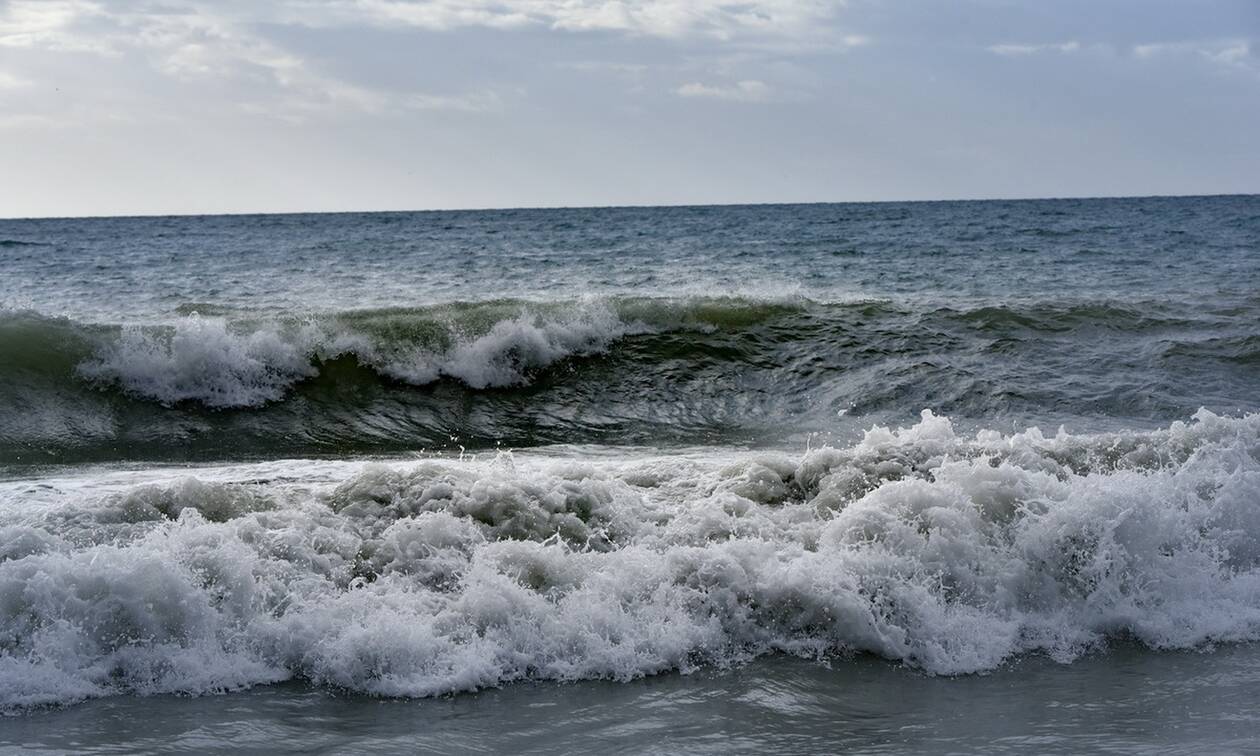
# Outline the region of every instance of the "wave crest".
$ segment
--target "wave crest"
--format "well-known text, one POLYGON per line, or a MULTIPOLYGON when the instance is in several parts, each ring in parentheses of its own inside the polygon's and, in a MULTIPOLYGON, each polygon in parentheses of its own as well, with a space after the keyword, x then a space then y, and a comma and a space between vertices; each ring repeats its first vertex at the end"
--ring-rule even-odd
POLYGON ((315 314, 224 312, 158 324, 98 325, 17 312, 0 316, 0 462, 196 458, 390 452, 414 448, 533 446, 552 443, 774 443, 833 430, 836 414, 845 416, 843 432, 858 431, 857 422, 905 422, 905 408, 929 406, 966 421, 1068 423, 1079 428, 1147 427, 1192 413, 1199 406, 1232 411, 1255 410, 1254 336, 1241 327, 1223 327, 1210 311, 1179 319, 1152 307, 1016 305, 956 311, 872 302, 820 303, 802 299, 613 298, 548 303, 510 300, 315 314))
POLYGON ((473 324, 428 321, 423 314, 409 324, 405 315, 381 314, 382 323, 365 322, 362 314, 348 321, 320 319, 234 324, 224 318, 191 314, 173 325, 123 328, 118 338, 103 345, 94 356, 78 365, 78 374, 100 386, 116 386, 129 394, 167 404, 194 402, 213 408, 257 407, 283 399, 293 386, 320 374, 320 364, 347 356, 387 377, 415 385, 425 385, 446 377, 478 390, 526 385, 534 374, 566 358, 596 354, 626 334, 646 331, 646 326, 626 323, 605 307, 593 306, 545 313, 522 312, 492 323, 484 332, 463 329, 473 324))
POLYGON ((286 340, 277 333, 266 330, 243 334, 232 332, 223 320, 190 316, 174 327, 165 329, 124 328, 118 339, 78 366, 80 375, 101 385, 118 385, 129 393, 169 404, 193 400, 216 408, 257 406, 282 398, 293 384, 318 373, 301 345, 286 340))

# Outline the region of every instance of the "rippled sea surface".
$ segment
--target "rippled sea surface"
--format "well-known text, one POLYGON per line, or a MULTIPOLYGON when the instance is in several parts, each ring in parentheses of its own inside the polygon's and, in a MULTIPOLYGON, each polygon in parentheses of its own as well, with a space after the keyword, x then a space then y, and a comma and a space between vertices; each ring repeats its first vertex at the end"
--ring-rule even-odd
POLYGON ((1260 196, 0 221, 0 742, 18 750, 201 750, 205 747, 379 748, 893 752, 1247 750, 1260 613, 1260 196), (152 711, 158 724, 127 724, 152 711))

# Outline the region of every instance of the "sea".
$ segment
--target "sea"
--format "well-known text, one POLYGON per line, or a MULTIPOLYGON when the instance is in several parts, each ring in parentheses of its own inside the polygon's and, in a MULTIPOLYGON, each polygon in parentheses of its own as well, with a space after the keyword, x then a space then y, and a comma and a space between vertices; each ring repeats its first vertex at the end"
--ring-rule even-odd
POLYGON ((1197 197, 0 220, 0 753, 1247 753, 1260 743, 1260 196, 1197 197))

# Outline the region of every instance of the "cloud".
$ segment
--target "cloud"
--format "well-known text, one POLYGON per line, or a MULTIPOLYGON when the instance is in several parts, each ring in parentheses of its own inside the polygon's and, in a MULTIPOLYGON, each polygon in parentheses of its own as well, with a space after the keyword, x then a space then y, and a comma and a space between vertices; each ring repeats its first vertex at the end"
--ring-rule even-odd
POLYGON ((1240 42, 1229 46, 1214 52, 1206 51, 1201 52, 1214 61, 1227 65, 1235 65, 1245 63, 1251 60, 1251 54, 1250 45, 1246 42, 1240 42))
POLYGON ((504 30, 536 28, 570 32, 608 32, 678 40, 703 39, 731 42, 768 42, 855 47, 867 42, 861 35, 841 33, 834 22, 846 0, 275 0, 267 3, 250 0, 165 0, 159 4, 146 0, 10 0, 0 12, 0 45, 104 53, 114 51, 125 33, 149 34, 169 24, 179 25, 194 17, 195 23, 220 27, 274 24, 327 28, 362 26, 448 31, 472 26, 504 30))
MULTIPOLYGON (((83 54, 135 60, 160 75, 183 83, 218 86, 243 112, 272 115, 289 120, 303 120, 317 114, 353 112, 375 114, 421 110, 480 112, 498 109, 502 103, 497 95, 488 91, 455 94, 380 90, 324 73, 304 57, 289 51, 257 32, 258 23, 273 20, 271 6, 246 4, 227 0, 213 4, 189 0, 170 0, 160 6, 138 0, 116 0, 110 3, 87 0, 12 0, 0 10, 0 47, 14 48, 24 55, 83 54)), ((292 2, 275 6, 296 9, 301 4, 292 2)), ((26 81, 11 74, 12 81, 26 81)))
POLYGON ((503 97, 496 91, 479 91, 454 96, 426 94, 412 94, 399 100, 399 107, 411 110, 434 110, 457 111, 473 113, 499 111, 503 106, 503 97))
POLYGON ((987 50, 992 53, 1008 57, 1033 55, 1043 53, 1057 53, 1068 54, 1078 52, 1083 47, 1075 40, 1058 43, 1038 44, 1001 44, 989 46, 987 50))
POLYGON ((1140 59, 1153 59, 1163 57, 1189 57, 1205 61, 1226 70, 1232 70, 1260 76, 1260 59, 1253 53, 1250 41, 1245 39, 1218 39, 1193 41, 1150 43, 1137 45, 1132 48, 1133 55, 1140 59))
POLYGON ((684 84, 674 91, 680 97, 713 99, 740 102, 758 102, 765 101, 770 94, 770 86, 759 80, 743 80, 730 85, 708 85, 697 82, 684 84))
POLYGON ((641 63, 629 63, 613 61, 587 60, 561 62, 556 64, 557 68, 588 73, 602 73, 607 72, 631 76, 640 76, 650 69, 649 65, 641 63))
POLYGON ((97 3, 84 0, 11 0, 0 17, 0 47, 29 48, 61 51, 111 53, 110 47, 94 35, 75 28, 91 20, 107 16, 105 10, 97 3))
POLYGON ((1138 44, 1128 47, 1102 43, 1097 43, 1086 46, 1074 40, 1056 43, 1028 44, 998 44, 985 48, 991 53, 1008 57, 1032 56, 1042 54, 1071 54, 1084 51, 1103 52, 1113 55, 1131 53, 1132 57, 1141 60, 1182 57, 1188 60, 1205 61, 1226 70, 1240 71, 1260 75, 1260 61, 1254 53, 1249 39, 1226 38, 1210 40, 1189 40, 1138 44))
POLYGON ((0 90, 11 90, 28 88, 32 86, 33 82, 6 72, 0 70, 0 90))
POLYGON ((598 31, 667 38, 706 37, 723 40, 751 37, 813 37, 821 25, 829 23, 844 4, 843 0, 328 0, 324 2, 288 3, 291 8, 302 7, 305 24, 346 23, 402 24, 433 30, 475 26, 506 29, 536 27, 578 32, 598 31))
MULTIPOLYGON (((840 31, 835 20, 846 0, 274 0, 6 0, 0 0, 0 48, 13 49, 15 61, 46 61, 54 55, 95 55, 119 60, 119 66, 139 66, 179 83, 212 88, 236 107, 254 115, 267 113, 290 119, 349 112, 372 114, 414 111, 486 112, 501 109, 504 100, 481 82, 472 92, 401 92, 339 77, 283 43, 273 29, 286 26, 322 30, 364 28, 444 32, 475 26, 506 31, 532 29, 572 35, 600 33, 699 45, 719 45, 724 55, 744 51, 761 54, 817 49, 844 50, 869 44, 868 37, 840 31)), ((677 91, 682 96, 744 101, 764 100, 770 88, 750 78, 728 86, 686 84, 677 91)), ((36 67, 16 67, 12 81, 41 80, 36 67)), ((641 76, 645 69, 622 63, 619 74, 641 76)))

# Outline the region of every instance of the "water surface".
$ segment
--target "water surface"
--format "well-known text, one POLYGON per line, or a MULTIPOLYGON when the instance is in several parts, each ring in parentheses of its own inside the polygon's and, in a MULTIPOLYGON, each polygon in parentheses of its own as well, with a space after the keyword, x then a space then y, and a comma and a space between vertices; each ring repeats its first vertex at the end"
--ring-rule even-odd
POLYGON ((1228 197, 0 221, 0 709, 0 736, 13 751, 460 750, 1078 752, 1245 751, 1250 732, 1260 600, 1260 197, 1228 197))

